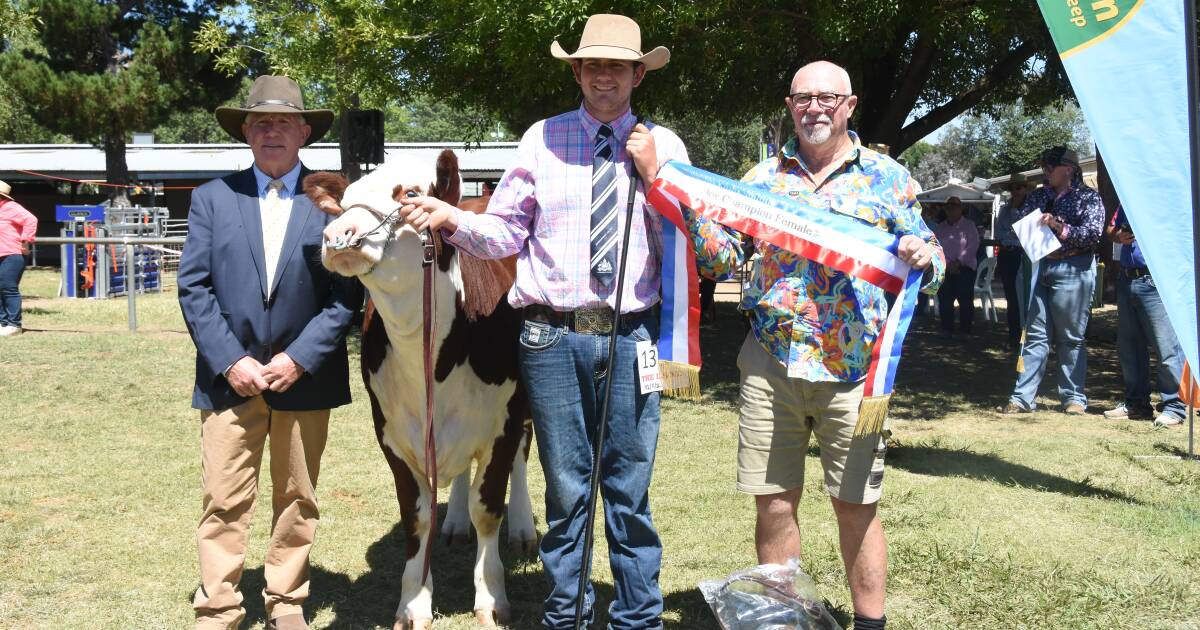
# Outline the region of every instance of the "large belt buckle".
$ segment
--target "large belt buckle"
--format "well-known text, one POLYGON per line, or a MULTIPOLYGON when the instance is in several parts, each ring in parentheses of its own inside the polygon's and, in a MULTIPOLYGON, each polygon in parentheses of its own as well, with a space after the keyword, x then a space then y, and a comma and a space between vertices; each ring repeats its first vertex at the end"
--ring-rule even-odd
POLYGON ((612 331, 613 323, 613 311, 607 307, 577 309, 574 313, 575 332, 585 334, 608 334, 612 331))

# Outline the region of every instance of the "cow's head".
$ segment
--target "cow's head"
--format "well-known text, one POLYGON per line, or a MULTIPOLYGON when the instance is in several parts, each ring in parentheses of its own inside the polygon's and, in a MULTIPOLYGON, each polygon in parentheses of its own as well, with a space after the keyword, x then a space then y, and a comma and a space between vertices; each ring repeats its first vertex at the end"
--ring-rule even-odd
POLYGON ((408 197, 419 195, 434 196, 455 206, 460 200, 461 182, 457 158, 451 150, 444 150, 433 165, 408 158, 391 159, 368 175, 348 186, 344 177, 330 173, 318 173, 308 176, 304 182, 305 192, 319 209, 339 217, 325 228, 321 262, 330 270, 343 276, 362 276, 371 272, 387 254, 402 259, 410 256, 413 268, 419 267, 421 260, 421 248, 417 232, 401 219, 398 211, 408 197))

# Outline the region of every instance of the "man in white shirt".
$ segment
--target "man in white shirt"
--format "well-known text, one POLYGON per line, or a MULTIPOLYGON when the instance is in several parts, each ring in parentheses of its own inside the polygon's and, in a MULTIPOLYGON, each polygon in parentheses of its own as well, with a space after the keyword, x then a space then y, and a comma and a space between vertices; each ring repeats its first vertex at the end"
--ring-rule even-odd
POLYGON ((273 517, 269 546, 264 562, 266 627, 275 630, 307 629, 301 607, 309 592, 309 553, 319 518, 315 490, 331 408, 350 403, 345 335, 362 295, 358 281, 331 274, 319 264, 323 229, 331 219, 299 192, 307 169, 299 162, 299 148, 319 139, 333 122, 331 110, 305 110, 298 85, 287 77, 264 76, 256 79, 244 108, 217 108, 217 120, 236 139, 250 144, 254 166, 200 186, 192 195, 188 234, 178 272, 179 302, 197 351, 193 406, 201 411, 201 445, 204 510, 197 531, 201 581, 193 599, 197 628, 237 629, 246 614, 239 589, 250 519, 254 509, 259 467, 270 436, 273 517))

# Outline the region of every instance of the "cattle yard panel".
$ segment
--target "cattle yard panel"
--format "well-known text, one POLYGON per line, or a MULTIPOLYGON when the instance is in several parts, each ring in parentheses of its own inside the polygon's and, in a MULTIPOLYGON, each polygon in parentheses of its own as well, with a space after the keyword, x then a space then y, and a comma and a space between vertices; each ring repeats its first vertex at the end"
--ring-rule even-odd
MULTIPOLYGON (((112 242, 108 244, 61 244, 61 271, 60 296, 106 298, 126 295, 131 288, 136 292, 162 291, 162 277, 165 249, 159 245, 112 242)), ((166 237, 164 225, 169 213, 166 208, 79 206, 58 205, 56 209, 56 219, 60 224, 60 237, 94 239, 152 239, 166 237)))

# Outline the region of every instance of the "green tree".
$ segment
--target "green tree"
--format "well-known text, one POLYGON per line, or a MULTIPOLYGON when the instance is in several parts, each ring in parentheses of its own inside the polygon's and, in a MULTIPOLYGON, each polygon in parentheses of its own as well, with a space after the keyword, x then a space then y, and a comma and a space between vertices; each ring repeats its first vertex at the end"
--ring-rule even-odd
POLYGON ((1094 153, 1090 134, 1078 106, 1068 101, 1061 101, 1042 107, 1034 107, 1022 101, 1000 107, 990 112, 973 112, 948 128, 935 146, 919 143, 902 155, 901 160, 907 162, 917 180, 927 186, 941 185, 951 176, 968 181, 974 177, 991 177, 1036 168, 1041 153, 1050 146, 1065 145, 1074 148, 1082 157, 1094 153))
MULTIPOLYGON (((33 120, 48 130, 103 147, 106 155, 106 179, 113 184, 129 184, 130 178, 124 152, 131 131, 152 129, 176 111, 197 108, 209 109, 230 97, 239 83, 215 71, 211 58, 193 53, 189 45, 202 21, 215 15, 217 0, 29 0, 38 17, 36 41, 26 45, 17 42, 0 55, 0 73, 33 120)), ((123 189, 113 187, 111 196, 118 204, 126 200, 123 189)))
POLYGON ((390 142, 458 142, 487 141, 511 141, 519 139, 485 111, 477 107, 456 108, 438 100, 423 96, 417 96, 407 103, 390 105, 384 108, 385 120, 385 139, 390 142))
MULTIPOLYGON (((172 112, 168 118, 156 127, 153 132, 157 143, 170 144, 216 144, 233 142, 232 138, 217 123, 214 113, 211 109, 189 109, 172 112)), ((242 107, 246 102, 249 90, 253 82, 247 77, 242 77, 240 87, 237 94, 222 104, 226 106, 242 107)))
MULTIPOLYGON (((567 65, 549 58, 548 45, 554 38, 573 49, 587 15, 605 10, 637 17, 647 46, 666 44, 673 50, 672 63, 651 75, 639 91, 637 106, 669 116, 702 115, 715 120, 770 119, 780 113, 791 75, 804 62, 825 57, 848 68, 860 100, 855 124, 865 141, 888 144, 896 154, 972 107, 992 108, 1022 97, 1039 104, 1069 89, 1034 0, 812 0, 799 10, 794 2, 759 0, 708 3, 629 0, 607 3, 566 0, 512 0, 502 3, 461 0, 373 2, 365 0, 250 0, 256 47, 276 66, 284 66, 326 85, 336 85, 339 93, 385 102, 424 93, 456 107, 479 106, 501 119, 511 129, 522 130, 534 121, 579 103, 567 65)), ((246 48, 225 50, 230 61, 248 54, 246 48)))

